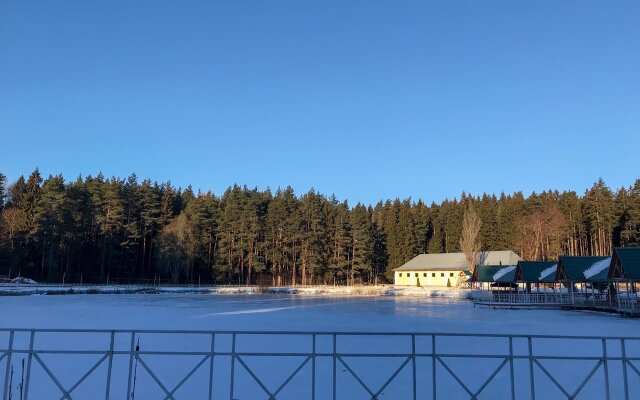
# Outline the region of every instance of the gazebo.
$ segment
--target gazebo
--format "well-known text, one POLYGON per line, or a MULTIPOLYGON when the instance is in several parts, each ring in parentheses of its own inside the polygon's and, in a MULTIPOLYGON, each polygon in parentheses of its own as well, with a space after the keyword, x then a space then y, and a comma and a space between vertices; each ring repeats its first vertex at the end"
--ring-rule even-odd
MULTIPOLYGON (((610 289, 610 282, 608 276, 611 263, 611 257, 605 256, 559 256, 556 278, 566 286, 572 294, 576 291, 576 285, 578 286, 583 302, 595 305, 598 303, 612 305, 612 296, 608 296, 606 289, 610 289)), ((609 295, 613 293, 611 289, 609 295)))
POLYGON ((640 247, 616 247, 611 258, 611 264, 609 269, 607 278, 615 286, 615 290, 618 295, 616 299, 619 308, 636 310, 638 307, 638 284, 640 281, 640 247), (624 288, 624 292, 622 292, 621 288, 624 288))
POLYGON ((535 285, 536 289, 539 291, 541 284, 546 285, 555 285, 556 281, 557 263, 556 261, 519 261, 517 265, 520 272, 521 279, 518 281, 524 284, 527 292, 531 292, 532 285, 535 285))

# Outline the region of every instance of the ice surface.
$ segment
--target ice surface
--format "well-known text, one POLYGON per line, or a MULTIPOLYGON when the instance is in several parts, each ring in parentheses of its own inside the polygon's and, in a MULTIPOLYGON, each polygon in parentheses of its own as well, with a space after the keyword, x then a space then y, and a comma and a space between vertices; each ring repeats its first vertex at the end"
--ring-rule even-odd
POLYGON ((606 314, 543 310, 507 310, 475 309, 471 302, 462 300, 409 297, 339 297, 283 295, 194 295, 190 294, 118 295, 95 295, 25 296, 0 296, 0 309, 3 316, 0 320, 0 328, 159 329, 228 330, 244 330, 365 331, 509 333, 526 334, 574 334, 633 335, 638 332, 640 322, 606 314))

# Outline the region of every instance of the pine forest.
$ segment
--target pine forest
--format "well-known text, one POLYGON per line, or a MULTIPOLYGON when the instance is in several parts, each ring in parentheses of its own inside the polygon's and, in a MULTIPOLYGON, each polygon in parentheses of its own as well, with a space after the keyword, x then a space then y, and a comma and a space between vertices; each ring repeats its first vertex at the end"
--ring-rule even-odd
POLYGON ((515 250, 523 259, 534 260, 556 259, 558 255, 608 255, 615 246, 640 246, 640 179, 628 186, 611 190, 601 178, 582 194, 571 191, 547 191, 526 196, 522 193, 476 196, 464 193, 458 198, 430 204, 410 199, 385 200, 373 205, 355 204, 316 192, 297 194, 289 187, 272 191, 234 185, 221 194, 204 193, 140 179, 134 174, 125 179, 100 175, 67 181, 60 175, 43 178, 37 169, 26 178, 22 176, 9 186, 5 176, 0 173, 0 276, 22 276, 45 282, 129 283, 140 282, 204 283, 256 285, 371 284, 389 282, 393 270, 419 253, 459 252, 464 209, 470 202, 481 220, 479 236, 482 250, 515 250))

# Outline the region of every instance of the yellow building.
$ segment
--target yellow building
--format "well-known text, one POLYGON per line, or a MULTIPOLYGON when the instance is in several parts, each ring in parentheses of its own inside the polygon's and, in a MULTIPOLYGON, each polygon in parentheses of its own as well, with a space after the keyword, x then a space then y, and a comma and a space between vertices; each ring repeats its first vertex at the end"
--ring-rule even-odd
MULTIPOLYGON (((400 267, 394 270, 394 284, 397 286, 445 286, 455 287, 467 279, 472 269, 469 265, 464 254, 465 253, 444 253, 442 254, 422 254, 415 257, 411 260, 400 267)), ((496 265, 515 265, 521 258, 511 250, 506 251, 487 251, 479 253, 479 264, 496 265)))

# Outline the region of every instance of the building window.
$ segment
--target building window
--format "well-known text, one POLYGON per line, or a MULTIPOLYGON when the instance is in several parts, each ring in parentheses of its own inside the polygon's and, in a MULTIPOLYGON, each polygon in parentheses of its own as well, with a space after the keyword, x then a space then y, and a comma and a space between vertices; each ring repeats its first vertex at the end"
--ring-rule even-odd
POLYGON ((399 277, 402 277, 402 273, 399 273, 399 277))
POLYGON ((423 273, 423 277, 427 277, 427 273, 423 273))
POLYGON ((436 273, 432 273, 432 277, 436 277, 436 273))
POLYGON ((445 273, 441 273, 441 277, 445 277, 445 273))
POLYGON ((419 274, 417 273, 415 273, 415 277, 418 277, 419 274))
POLYGON ((452 273, 454 272, 450 273, 450 277, 454 277, 454 273, 452 273))

